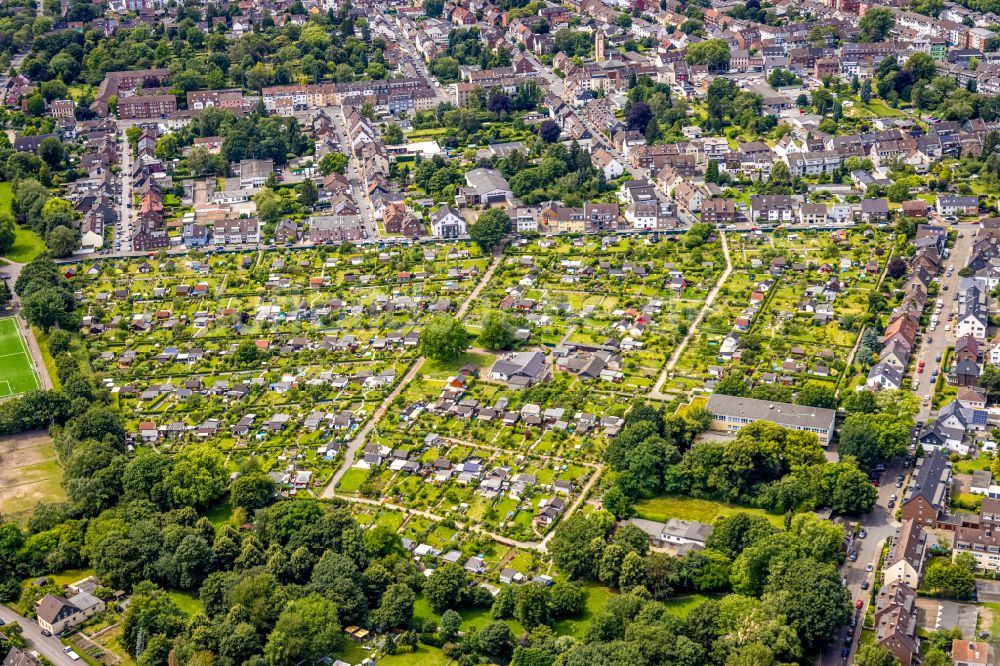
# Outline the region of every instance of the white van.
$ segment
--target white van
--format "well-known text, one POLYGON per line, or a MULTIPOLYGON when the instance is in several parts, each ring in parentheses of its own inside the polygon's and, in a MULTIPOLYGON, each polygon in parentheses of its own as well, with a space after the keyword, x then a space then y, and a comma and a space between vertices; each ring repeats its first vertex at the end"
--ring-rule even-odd
POLYGON ((70 647, 68 646, 63 649, 65 653, 72 661, 77 661, 81 659, 80 656, 70 647))

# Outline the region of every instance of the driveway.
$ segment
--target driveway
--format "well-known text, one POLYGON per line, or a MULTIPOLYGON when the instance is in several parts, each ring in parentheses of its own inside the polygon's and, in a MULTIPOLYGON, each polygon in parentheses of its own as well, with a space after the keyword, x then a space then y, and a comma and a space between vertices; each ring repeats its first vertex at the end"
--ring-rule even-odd
POLYGON ((58 638, 43 636, 38 625, 32 620, 22 617, 6 606, 0 605, 0 618, 7 624, 17 622, 23 629, 23 635, 30 649, 38 652, 56 666, 78 666, 78 662, 71 659, 63 652, 64 646, 58 638))

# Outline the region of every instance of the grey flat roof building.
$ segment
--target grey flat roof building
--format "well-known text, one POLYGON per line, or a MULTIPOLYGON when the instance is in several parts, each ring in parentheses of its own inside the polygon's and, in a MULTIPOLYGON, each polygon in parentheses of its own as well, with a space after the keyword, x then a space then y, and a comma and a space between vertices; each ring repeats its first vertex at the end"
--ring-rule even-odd
POLYGON ((813 407, 713 393, 710 397, 706 406, 707 411, 712 414, 714 429, 737 431, 744 426, 757 421, 766 421, 791 429, 816 433, 822 444, 827 444, 833 434, 836 412, 831 409, 813 407))

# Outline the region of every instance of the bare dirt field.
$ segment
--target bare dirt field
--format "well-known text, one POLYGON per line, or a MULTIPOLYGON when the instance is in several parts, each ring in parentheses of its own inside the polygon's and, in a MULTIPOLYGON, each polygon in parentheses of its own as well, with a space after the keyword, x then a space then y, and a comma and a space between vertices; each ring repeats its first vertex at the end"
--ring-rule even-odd
POLYGON ((56 502, 66 498, 60 485, 61 471, 51 438, 43 430, 0 438, 0 514, 14 519, 23 524, 32 510, 40 501, 56 502))

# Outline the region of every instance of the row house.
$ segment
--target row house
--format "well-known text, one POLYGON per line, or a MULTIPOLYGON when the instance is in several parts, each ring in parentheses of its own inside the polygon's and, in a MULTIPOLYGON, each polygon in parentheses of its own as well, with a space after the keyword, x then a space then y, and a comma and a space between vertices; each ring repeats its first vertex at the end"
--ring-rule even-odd
POLYGON ((824 175, 831 175, 840 168, 844 157, 837 151, 817 151, 819 152, 795 153, 789 154, 786 159, 792 177, 802 177, 824 175))

